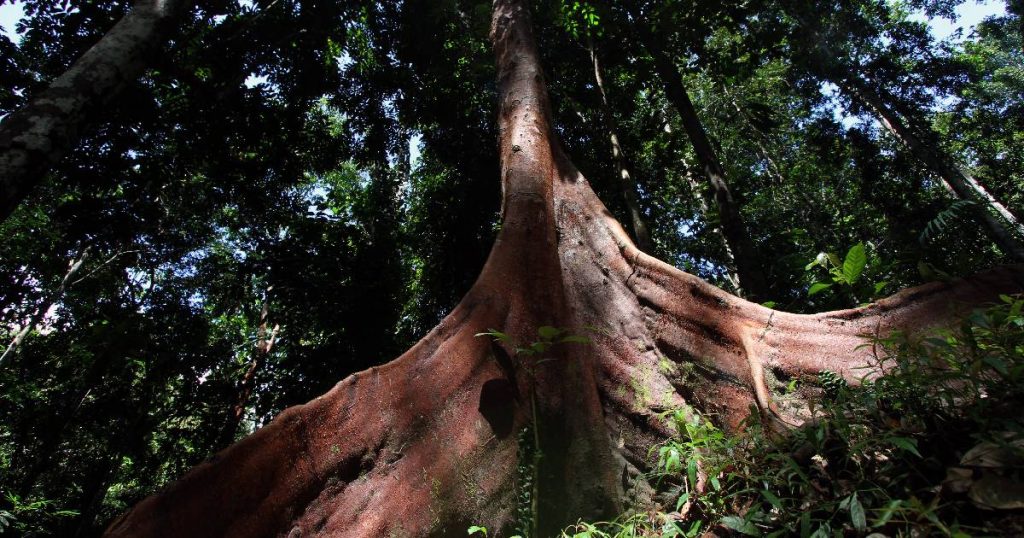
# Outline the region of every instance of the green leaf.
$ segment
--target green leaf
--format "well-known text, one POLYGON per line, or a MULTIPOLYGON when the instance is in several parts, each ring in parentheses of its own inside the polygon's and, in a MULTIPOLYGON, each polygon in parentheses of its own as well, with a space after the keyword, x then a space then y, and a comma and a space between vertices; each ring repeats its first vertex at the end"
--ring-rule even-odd
POLYGON ((863 532, 867 529, 867 522, 864 508, 858 498, 855 492, 850 498, 849 509, 852 522, 856 530, 863 532))
POLYGON ((690 497, 690 493, 688 492, 681 495, 677 500, 675 509, 677 512, 688 502, 690 497))
POLYGON ((687 472, 691 487, 696 487, 697 481, 697 459, 691 458, 688 463, 687 472))
POLYGON ((754 524, 738 516, 726 516, 721 519, 721 523, 728 528, 739 533, 750 536, 760 536, 760 532, 754 524))
POLYGON ((853 285, 858 281, 866 265, 867 259, 865 247, 863 243, 859 243, 850 248, 842 265, 842 274, 847 284, 853 285))
POLYGON ((675 447, 668 450, 668 455, 665 461, 665 466, 667 471, 671 472, 681 467, 681 459, 679 451, 675 447))
POLYGON ((889 441, 898 447, 919 457, 922 457, 917 448, 917 443, 915 439, 903 437, 890 437, 889 441))
POLYGON ((783 506, 781 499, 773 493, 765 489, 761 490, 761 495, 774 507, 780 510, 784 507, 783 506))
POLYGON ((983 362, 999 372, 1004 375, 1009 375, 1009 371, 1007 367, 1006 362, 1001 358, 997 356, 986 356, 982 359, 983 362))
POLYGON ((486 538, 488 534, 486 527, 478 526, 473 526, 469 527, 467 533, 468 535, 481 534, 486 538))
POLYGON ((541 339, 548 341, 552 340, 561 334, 563 330, 555 327, 549 326, 542 326, 538 328, 538 333, 541 339))
POLYGON ((559 343, 573 343, 588 344, 592 343, 591 339, 585 336, 577 335, 570 335, 560 338, 559 343))
POLYGON ((821 282, 817 282, 812 285, 808 291, 808 296, 812 296, 817 294, 832 287, 832 284, 821 282))
POLYGON ((490 336, 496 340, 505 341, 509 341, 510 337, 505 333, 493 329, 489 329, 485 332, 477 333, 473 336, 477 337, 486 336, 490 336))
POLYGON ((1020 316, 1021 312, 1024 307, 1024 301, 1018 300, 1012 302, 1009 314, 1009 317, 1016 318, 1020 316))

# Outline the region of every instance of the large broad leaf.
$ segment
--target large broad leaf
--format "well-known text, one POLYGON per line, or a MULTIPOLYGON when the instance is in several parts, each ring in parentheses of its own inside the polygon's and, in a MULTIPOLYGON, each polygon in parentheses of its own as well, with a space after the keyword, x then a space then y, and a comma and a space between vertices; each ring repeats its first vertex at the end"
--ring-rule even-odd
POLYGON ((817 294, 830 288, 833 285, 829 283, 818 282, 810 286, 808 293, 808 296, 812 296, 817 294))
POLYGON ((867 524, 865 511, 855 492, 850 498, 849 506, 848 507, 853 525, 854 525, 855 529, 861 532, 867 530, 867 524))
POLYGON ((727 516, 722 518, 721 523, 726 527, 732 530, 748 536, 760 536, 760 530, 751 522, 747 521, 741 517, 735 516, 727 516))
POLYGON ((563 330, 555 327, 549 326, 542 326, 538 328, 538 333, 542 340, 548 341, 552 340, 561 334, 563 330))
POLYGON ((1008 510, 1018 510, 1024 508, 1024 484, 1010 476, 1006 476, 990 470, 984 470, 980 479, 972 484, 968 496, 975 505, 985 509, 1008 510))
POLYGON ((851 247, 847 253, 842 266, 842 274, 844 279, 847 284, 855 284, 860 277, 866 265, 867 260, 866 255, 866 250, 863 243, 859 243, 851 247))

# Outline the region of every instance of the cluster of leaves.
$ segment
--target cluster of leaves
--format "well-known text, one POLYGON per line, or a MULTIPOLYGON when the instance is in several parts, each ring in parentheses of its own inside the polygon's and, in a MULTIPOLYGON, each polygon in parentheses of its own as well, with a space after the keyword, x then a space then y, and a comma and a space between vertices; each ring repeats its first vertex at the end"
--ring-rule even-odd
POLYGON ((826 272, 830 281, 820 280, 812 284, 809 288, 807 294, 809 298, 831 290, 833 294, 839 293, 849 295, 855 303, 862 303, 866 299, 873 299, 881 296, 889 282, 883 281, 871 283, 865 277, 865 269, 870 269, 870 273, 876 274, 882 271, 881 264, 877 257, 869 257, 867 249, 863 243, 858 243, 847 251, 846 255, 842 259, 834 252, 822 252, 810 263, 805 268, 808 272, 818 267, 826 272), (869 266, 869 260, 874 263, 869 266))
POLYGON ((1024 398, 1024 297, 1002 297, 1002 303, 975 313, 959 328, 916 339, 897 334, 869 343, 882 351, 876 366, 883 374, 851 383, 828 371, 795 387, 813 398, 807 423, 783 435, 768 435, 755 417, 740 436, 727 435, 687 409, 670 414, 681 434, 657 449, 656 467, 652 474, 668 501, 660 512, 632 514, 610 524, 581 524, 563 533, 574 538, 689 537, 720 531, 749 536, 796 536, 820 538, 839 535, 934 536, 1018 535, 1024 526, 1016 510, 1024 507, 1021 469, 1024 464, 1024 421, 1019 412, 1024 398))

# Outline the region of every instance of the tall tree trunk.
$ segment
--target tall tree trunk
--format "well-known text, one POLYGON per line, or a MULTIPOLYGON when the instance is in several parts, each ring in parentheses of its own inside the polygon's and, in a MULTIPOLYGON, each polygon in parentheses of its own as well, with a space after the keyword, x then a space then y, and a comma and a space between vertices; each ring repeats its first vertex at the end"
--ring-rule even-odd
POLYGON ((799 424, 800 412, 773 404, 764 369, 784 375, 812 375, 826 368, 854 380, 874 360, 871 350, 861 345, 863 335, 917 329, 951 320, 951 304, 974 303, 1023 288, 1024 274, 1020 267, 996 269, 967 281, 931 284, 863 308, 810 316, 777 312, 730 295, 639 251, 562 151, 552 132, 548 98, 524 0, 495 0, 491 35, 498 62, 499 112, 503 226, 479 279, 452 313, 419 343, 389 364, 349 376, 320 398, 287 410, 268 425, 199 466, 165 490, 143 501, 107 528, 109 537, 206 536, 464 536, 470 523, 486 525, 494 536, 507 536, 516 528, 534 528, 537 536, 550 536, 579 517, 599 517, 617 510, 625 489, 650 494, 643 472, 650 469, 649 449, 675 432, 659 413, 674 408, 713 413, 729 428, 736 428, 753 407, 779 424, 799 424), (516 347, 543 340, 549 325, 577 332, 593 326, 592 345, 555 343, 542 355, 517 354, 516 347), (495 330, 508 335, 499 342, 476 334, 495 330), (523 468, 535 479, 529 489, 519 479, 523 468), (528 521, 516 521, 517 506, 526 510, 528 521), (532 499, 521 507, 521 492, 532 499))
MULTIPOLYGON (((739 276, 735 270, 736 265, 735 258, 729 243, 722 230, 722 226, 714 226, 711 231, 721 241, 725 257, 725 265, 727 269, 727 278, 733 289, 737 290, 741 289, 741 281, 739 276)), ((711 210, 709 202, 699 181, 694 175, 691 169, 683 163, 684 171, 687 182, 696 201, 701 215, 706 222, 711 222, 711 210)))
POLYGON ((226 417, 225 422, 218 436, 215 446, 219 449, 226 447, 234 441, 240 424, 250 400, 254 389, 257 375, 263 367, 275 343, 280 326, 276 324, 268 333, 269 299, 270 288, 268 289, 261 309, 257 334, 257 339, 253 347, 251 360, 240 382, 236 396, 226 417))
POLYGON ((1014 214, 992 195, 974 178, 962 168, 954 163, 939 149, 921 139, 907 123, 864 82, 851 77, 833 77, 839 87, 851 97, 876 114, 882 125, 909 149, 911 153, 931 171, 940 177, 949 190, 959 199, 977 201, 980 216, 988 227, 995 241, 1006 254, 1018 262, 1024 262, 1024 246, 1016 234, 1024 236, 1024 228, 1014 214))
POLYGON ((597 52, 591 36, 587 35, 587 44, 593 67, 595 83, 600 95, 600 107, 612 148, 613 160, 616 167, 622 196, 630 216, 630 221, 636 242, 641 250, 647 252, 653 252, 648 228, 645 222, 639 204, 639 198, 635 181, 629 171, 628 160, 622 148, 616 131, 613 113, 609 103, 597 52))
POLYGON ((0 222, 6 219, 35 186, 42 181, 46 173, 77 141, 86 122, 101 113, 102 106, 117 98, 121 90, 138 77, 144 70, 147 58, 162 42, 162 38, 176 14, 182 10, 188 0, 138 0, 133 7, 101 40, 78 59, 72 66, 25 106, 0 120, 0 222))
POLYGON ((740 281, 741 295, 753 301, 764 300, 768 295, 768 286, 763 271, 765 266, 759 258, 728 184, 726 173, 689 97, 680 72, 672 61, 650 34, 642 32, 642 39, 647 50, 653 58, 656 70, 669 100, 678 111, 684 129, 690 140, 704 175, 710 184, 718 211, 722 230, 736 263, 735 271, 740 281))

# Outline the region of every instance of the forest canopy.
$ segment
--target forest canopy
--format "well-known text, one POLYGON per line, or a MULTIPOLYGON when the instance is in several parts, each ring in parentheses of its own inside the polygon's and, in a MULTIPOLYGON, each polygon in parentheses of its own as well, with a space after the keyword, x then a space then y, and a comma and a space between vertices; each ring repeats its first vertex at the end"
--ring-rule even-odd
MULTIPOLYGON (((985 303, 957 279, 1024 260, 1024 3, 945 0, 753 1, 657 0, 480 0, 201 0, 127 1, 0 0, 0 12, 22 11, 12 33, 0 36, 0 490, 0 535, 99 537, 118 516, 283 413, 350 382, 398 370, 387 362, 446 349, 440 338, 467 331, 465 341, 505 378, 468 404, 511 466, 480 486, 479 520, 437 501, 430 478, 409 535, 464 535, 472 524, 490 524, 490 536, 543 535, 583 517, 613 517, 623 502, 589 491, 568 507, 544 508, 554 494, 536 488, 522 516, 521 470, 545 447, 532 465, 583 469, 575 443, 558 457, 548 416, 562 413, 547 397, 580 389, 582 418, 564 427, 594 447, 592 421, 622 434, 623 454, 596 457, 600 485, 666 467, 665 432, 704 428, 694 451, 733 450, 707 440, 751 428, 740 415, 760 416, 767 433, 812 417, 786 402, 807 379, 829 381, 817 394, 847 394, 861 377, 839 358, 871 342, 844 332, 824 344, 807 335, 785 364, 788 336, 764 337, 811 319, 866 327, 893 310, 891 345, 902 331, 936 324, 954 298, 985 303), (684 296, 702 308, 747 311, 756 329, 696 328, 708 347, 658 328, 696 314, 669 301, 684 296), (576 377, 596 348, 644 355, 666 379, 613 373, 576 377), (939 38, 934 27, 983 8, 991 15, 939 38), (679 388, 717 368, 713 381, 745 395, 679 388), (534 157, 553 172, 544 185, 517 178, 543 168, 516 168, 534 157), (623 256, 594 256, 603 274, 565 268, 601 249, 623 256), (902 289, 937 282, 920 290, 950 289, 951 298, 909 293, 876 303, 902 289), (518 366, 552 353, 562 372, 518 366), (23 134, 45 125, 55 129, 38 149, 23 134), (619 221, 591 234, 579 214, 619 221), (594 327, 608 311, 638 323, 594 327), (798 316, 847 309, 848 318, 798 316), (669 407, 645 386, 674 393, 669 407), (737 374, 729 352, 753 366, 737 374), (707 421, 678 411, 683 399, 707 421), (513 418, 495 419, 514 400, 513 418), (753 365, 762 346, 767 366, 753 365), (708 368, 694 347, 715 359, 708 368)), ((1009 305, 980 319, 998 328, 975 340, 1021 361, 1020 267, 989 274, 986 299, 1009 305)), ((705 504, 706 517, 741 517, 717 528, 751 535, 770 524, 705 504)), ((264 527, 224 526, 218 535, 288 535, 299 515, 264 527)), ((974 380, 1011 401, 1022 396, 1021 371, 1006 366, 1005 385, 974 380)), ((386 472, 361 452, 341 483, 386 472)), ((711 460, 684 470, 687 487, 709 488, 711 460)), ((650 479, 643 502, 682 509, 650 479)), ((308 506, 328 506, 320 489, 309 490, 308 506)), ((855 515, 846 528, 857 536, 867 531, 855 515)), ((856 493, 835 510, 853 514, 856 493)), ((900 340, 903 365, 915 343, 900 340)), ((956 339, 947 356, 967 356, 956 339)), ((935 379, 896 376, 909 385, 935 379)), ((381 440, 375 463, 393 445, 381 440)), ((253 448, 277 429, 242 444, 253 448)))

